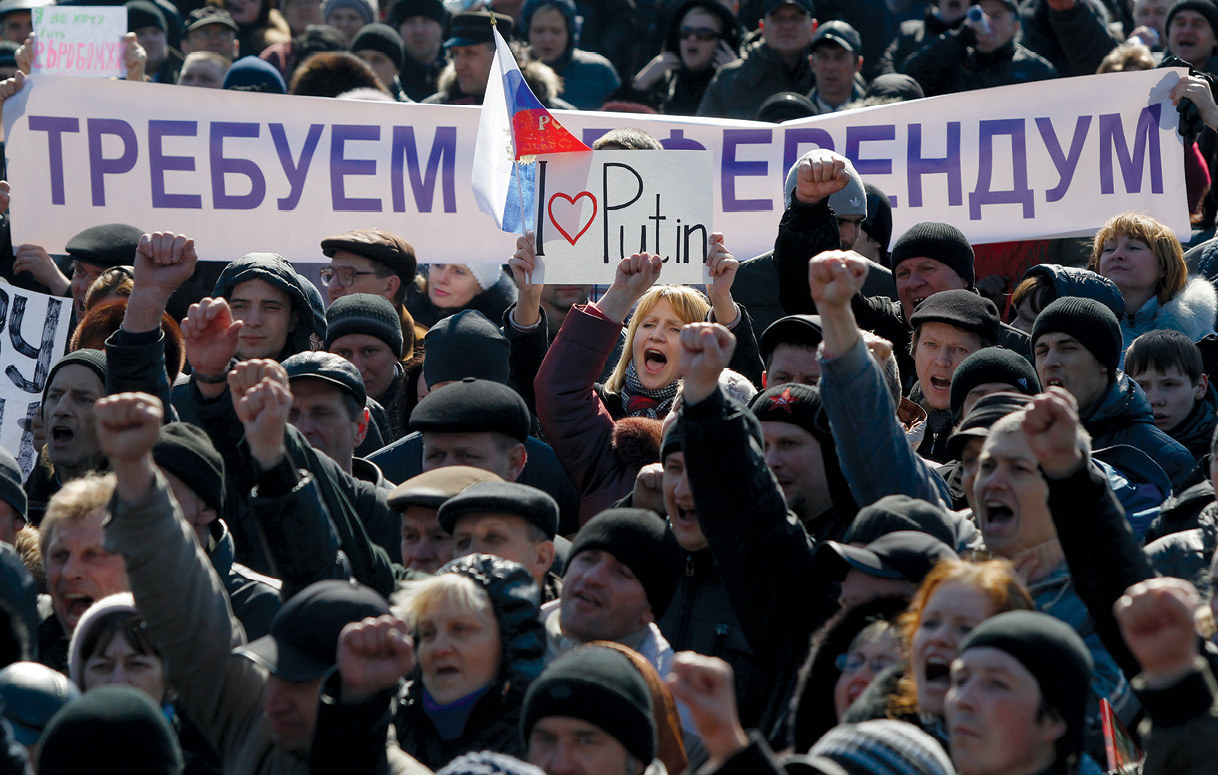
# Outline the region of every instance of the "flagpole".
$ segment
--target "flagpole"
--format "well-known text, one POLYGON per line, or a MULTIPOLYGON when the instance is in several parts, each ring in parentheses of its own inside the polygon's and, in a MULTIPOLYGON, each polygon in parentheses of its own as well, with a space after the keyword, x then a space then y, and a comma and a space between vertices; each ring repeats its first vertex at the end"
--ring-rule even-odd
MULTIPOLYGON (((518 146, 515 133, 515 125, 510 109, 508 117, 512 137, 513 161, 513 170, 521 215, 522 233, 527 231, 526 216, 518 161, 519 159, 518 146)), ((496 52, 500 67, 500 79, 502 83, 506 75, 505 65, 500 54, 498 43, 496 43, 496 52)), ((490 22, 493 33, 498 40, 502 38, 497 29, 497 24, 495 12, 490 9, 490 22)), ((510 45, 504 38, 504 47, 510 51, 510 45)))

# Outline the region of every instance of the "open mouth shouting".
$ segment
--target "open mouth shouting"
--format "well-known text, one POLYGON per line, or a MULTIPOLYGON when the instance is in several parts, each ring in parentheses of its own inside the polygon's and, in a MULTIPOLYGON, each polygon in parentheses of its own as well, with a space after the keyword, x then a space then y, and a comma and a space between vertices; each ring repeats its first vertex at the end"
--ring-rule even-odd
POLYGON ((643 368, 644 372, 651 375, 655 375, 659 374, 667 367, 669 362, 668 357, 664 352, 656 348, 648 348, 644 351, 643 368))

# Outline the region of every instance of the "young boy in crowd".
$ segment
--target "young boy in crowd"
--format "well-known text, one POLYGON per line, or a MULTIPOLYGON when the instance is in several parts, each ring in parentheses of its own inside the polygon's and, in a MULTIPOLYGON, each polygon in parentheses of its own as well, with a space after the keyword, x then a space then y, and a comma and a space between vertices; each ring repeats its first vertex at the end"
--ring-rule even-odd
POLYGON ((1186 334, 1172 330, 1155 330, 1139 336, 1130 346, 1126 354, 1125 371, 1144 391, 1151 404, 1155 425, 1183 445, 1199 460, 1210 452, 1210 442, 1218 415, 1218 391, 1213 388, 1203 370, 1202 356, 1198 347, 1186 334))

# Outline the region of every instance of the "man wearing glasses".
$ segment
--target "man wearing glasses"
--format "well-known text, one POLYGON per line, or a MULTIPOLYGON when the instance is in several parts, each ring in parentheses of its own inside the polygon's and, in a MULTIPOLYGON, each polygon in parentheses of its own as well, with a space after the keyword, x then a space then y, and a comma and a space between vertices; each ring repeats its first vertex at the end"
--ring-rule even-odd
POLYGON ((366 293, 381 296, 393 304, 400 318, 403 336, 408 346, 403 348, 403 358, 408 359, 413 350, 414 334, 414 321, 402 305, 408 289, 415 279, 417 262, 413 246, 396 234, 380 229, 359 229, 322 239, 321 246, 324 255, 330 259, 330 265, 320 270, 320 279, 327 292, 329 303, 349 294, 366 293))

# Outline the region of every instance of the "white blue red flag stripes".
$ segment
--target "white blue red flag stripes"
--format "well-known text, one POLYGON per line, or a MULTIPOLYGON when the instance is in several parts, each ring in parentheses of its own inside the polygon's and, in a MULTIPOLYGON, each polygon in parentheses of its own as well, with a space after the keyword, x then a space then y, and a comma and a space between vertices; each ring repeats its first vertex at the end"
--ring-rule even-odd
POLYGON ((472 171, 472 186, 480 210, 492 216, 500 230, 520 234, 534 227, 534 162, 531 157, 541 154, 592 150, 563 127, 537 99, 526 84, 510 48, 497 29, 493 29, 496 51, 482 106, 472 171))

